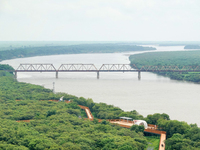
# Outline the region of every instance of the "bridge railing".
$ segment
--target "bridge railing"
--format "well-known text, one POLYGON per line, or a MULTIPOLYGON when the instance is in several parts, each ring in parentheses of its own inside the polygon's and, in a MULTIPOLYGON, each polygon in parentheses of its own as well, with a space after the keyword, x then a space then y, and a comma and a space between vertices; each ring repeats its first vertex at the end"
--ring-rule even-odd
POLYGON ((144 131, 146 132, 158 134, 166 134, 166 132, 164 131, 162 131, 154 129, 145 129, 144 131))

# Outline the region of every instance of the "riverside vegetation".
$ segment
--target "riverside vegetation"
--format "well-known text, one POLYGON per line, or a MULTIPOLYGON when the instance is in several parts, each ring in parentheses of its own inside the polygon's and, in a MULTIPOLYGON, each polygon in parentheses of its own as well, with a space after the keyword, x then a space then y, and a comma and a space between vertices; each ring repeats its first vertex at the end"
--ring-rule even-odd
MULTIPOLYGON (((41 86, 18 82, 14 78, 12 73, 1 71, 0 76, 0 124, 0 149, 10 150, 15 149, 22 150, 26 149, 35 150, 42 150, 46 149, 57 150, 67 149, 71 150, 100 149, 105 150, 109 149, 132 150, 142 150, 146 148, 148 144, 148 140, 153 142, 154 140, 147 138, 143 135, 144 128, 137 126, 133 126, 129 129, 123 128, 117 125, 111 124, 105 120, 100 123, 99 124, 97 118, 92 121, 82 119, 87 116, 78 106, 78 104, 89 107, 94 117, 104 119, 113 118, 117 119, 121 116, 131 117, 135 119, 144 119, 150 124, 157 124, 159 128, 167 132, 166 148, 167 150, 176 149, 190 150, 200 149, 200 128, 195 124, 188 125, 186 122, 180 122, 176 120, 171 120, 167 114, 157 114, 149 115, 145 118, 136 111, 126 112, 117 107, 103 103, 94 103, 92 99, 86 99, 82 97, 79 98, 65 93, 60 93, 54 94, 51 89, 46 89, 41 86), (62 96, 64 96, 64 100, 71 100, 71 103, 57 102, 47 101, 51 99, 58 99, 62 96), (17 122, 17 120, 30 120, 30 122, 17 122)), ((7 65, 0 65, 0 66, 6 70, 11 69, 11 67, 7 65)))
POLYGON ((18 48, 7 50, 0 51, 0 61, 2 60, 18 58, 29 57, 38 56, 51 55, 68 54, 87 53, 111 53, 116 52, 135 51, 155 50, 157 50, 155 48, 151 47, 146 47, 133 45, 129 45, 116 43, 117 44, 82 44, 78 45, 60 46, 53 46, 33 47, 28 47, 18 48))
MULTIPOLYGON (((138 67, 136 68, 140 68, 144 66, 176 66, 180 69, 181 69, 185 66, 193 66, 193 68, 200 66, 200 51, 180 51, 178 52, 160 52, 148 53, 133 55, 129 57, 131 64, 134 64, 138 67)), ((167 73, 159 72, 161 73, 157 73, 157 74, 169 77, 171 79, 180 80, 189 81, 193 82, 198 83, 200 82, 200 72, 181 72, 183 73, 175 72, 165 72, 167 73)))
MULTIPOLYGON (((90 99, 80 98, 64 93, 60 93, 54 94, 52 91, 41 86, 18 82, 14 79, 12 74, 1 71, 0 84, 0 125, 0 149, 21 149, 40 150, 49 149, 60 150, 64 149, 75 150, 105 149, 122 149, 120 150, 134 149, 143 150, 147 145, 147 141, 140 130, 126 129, 116 125, 111 124, 105 120, 100 123, 99 124, 97 118, 93 121, 81 119, 87 116, 86 115, 77 104, 84 105, 96 109, 95 113, 103 118, 110 115, 117 118, 123 111, 116 107, 102 103, 100 104, 95 103, 90 99), (71 100, 71 103, 57 102, 52 102, 47 100, 54 99, 60 99, 58 98, 64 95, 64 100, 71 100), (29 122, 15 122, 18 120, 32 120, 29 122), (108 109, 104 115, 101 111, 108 109), (118 112, 116 116, 115 112, 118 112)), ((135 110, 133 114, 136 116, 141 117, 135 110)), ((1 68, 10 68, 7 64, 1 68)))

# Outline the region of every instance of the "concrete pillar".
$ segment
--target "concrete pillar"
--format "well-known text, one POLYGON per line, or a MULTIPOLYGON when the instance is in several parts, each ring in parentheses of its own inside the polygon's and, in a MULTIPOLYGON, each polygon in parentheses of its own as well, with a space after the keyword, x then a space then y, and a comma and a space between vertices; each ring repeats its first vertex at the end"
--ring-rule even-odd
POLYGON ((56 78, 58 78, 58 71, 56 71, 56 78))
POLYGON ((14 75, 17 80, 17 71, 15 71, 14 75))
POLYGON ((138 71, 138 80, 142 79, 141 78, 141 73, 142 72, 138 71))
POLYGON ((99 79, 99 70, 97 73, 97 79, 99 79))

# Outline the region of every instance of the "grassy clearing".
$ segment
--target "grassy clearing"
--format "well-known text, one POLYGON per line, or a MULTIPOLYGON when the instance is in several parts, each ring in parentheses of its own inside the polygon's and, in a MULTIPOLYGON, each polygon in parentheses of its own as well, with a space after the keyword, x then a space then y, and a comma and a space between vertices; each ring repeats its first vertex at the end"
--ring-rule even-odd
POLYGON ((159 148, 160 136, 146 136, 147 142, 148 140, 148 145, 146 149, 147 150, 158 150, 159 148))

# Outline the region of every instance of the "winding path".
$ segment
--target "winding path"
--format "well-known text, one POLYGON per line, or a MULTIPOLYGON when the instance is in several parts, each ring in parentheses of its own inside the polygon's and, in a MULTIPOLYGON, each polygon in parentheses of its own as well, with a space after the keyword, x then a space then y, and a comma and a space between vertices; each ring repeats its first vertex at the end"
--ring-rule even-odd
MULTIPOLYGON (((145 132, 157 134, 161 135, 160 136, 159 150, 165 150, 165 144, 166 136, 166 132, 164 131, 157 130, 157 126, 153 125, 149 125, 151 124, 148 125, 149 127, 143 131, 145 132)), ((130 128, 131 128, 131 127, 134 123, 132 121, 126 122, 122 121, 119 119, 107 119, 107 121, 109 121, 111 123, 117 124, 121 126, 121 127, 130 128)), ((92 114, 89 108, 81 105, 79 105, 80 108, 85 110, 86 113, 89 120, 93 120, 95 118, 92 115, 92 114)), ((97 121, 101 122, 102 120, 100 119, 97 121)))
MULTIPOLYGON (((159 150, 165 150, 165 144, 166 136, 166 132, 164 131, 157 130, 157 126, 155 125, 148 124, 148 128, 144 130, 144 132, 156 134, 160 135, 160 137, 159 150)), ((133 121, 127 121, 129 122, 122 121, 119 119, 108 119, 106 120, 110 122, 110 123, 117 124, 122 127, 129 128, 131 128, 132 125, 134 125, 133 121)), ((78 106, 82 109, 84 109, 86 113, 88 118, 85 119, 93 120, 94 118, 89 108, 85 106, 79 105, 78 106)), ((19 120, 16 122, 22 122, 20 121, 26 122, 30 122, 30 120, 19 120)), ((58 102, 58 100, 50 100, 48 101, 53 101, 58 102)), ((102 120, 103 119, 98 119, 98 122, 101 122, 102 120)), ((66 103, 70 103, 70 101, 65 101, 66 103)), ((15 101, 19 101, 21 100, 17 100, 15 101)))

